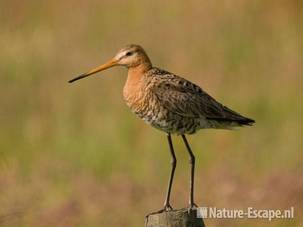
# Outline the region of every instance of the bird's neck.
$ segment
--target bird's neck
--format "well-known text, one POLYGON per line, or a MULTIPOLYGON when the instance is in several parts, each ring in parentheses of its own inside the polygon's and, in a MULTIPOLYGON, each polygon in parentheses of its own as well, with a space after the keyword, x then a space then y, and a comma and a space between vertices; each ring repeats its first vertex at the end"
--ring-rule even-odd
POLYGON ((136 82, 141 79, 139 78, 146 73, 146 72, 152 68, 151 62, 150 61, 146 61, 134 67, 130 67, 128 70, 128 77, 127 81, 132 82, 136 82))
POLYGON ((129 102, 134 102, 138 101, 138 99, 142 98, 142 89, 144 86, 144 82, 143 78, 145 73, 152 68, 152 66, 150 62, 146 62, 148 63, 143 63, 135 67, 130 67, 128 70, 128 76, 123 90, 123 94, 124 98, 129 105, 131 103, 129 102))
POLYGON ((147 63, 142 63, 138 65, 135 67, 130 67, 128 70, 128 75, 127 80, 125 86, 127 87, 131 87, 133 88, 137 86, 140 86, 142 81, 142 78, 146 72, 152 68, 152 66, 150 62, 145 62, 147 63))

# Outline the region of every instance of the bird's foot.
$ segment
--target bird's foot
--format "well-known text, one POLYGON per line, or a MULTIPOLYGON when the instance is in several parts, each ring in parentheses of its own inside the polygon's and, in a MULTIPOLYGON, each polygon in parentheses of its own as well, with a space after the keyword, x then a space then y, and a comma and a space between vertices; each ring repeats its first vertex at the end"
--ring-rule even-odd
POLYGON ((145 216, 146 219, 151 215, 163 213, 162 212, 172 211, 173 209, 171 205, 169 204, 165 204, 163 208, 163 209, 153 212, 150 213, 145 216))
POLYGON ((190 203, 188 208, 188 212, 189 214, 192 210, 196 210, 198 207, 198 205, 194 203, 190 203))

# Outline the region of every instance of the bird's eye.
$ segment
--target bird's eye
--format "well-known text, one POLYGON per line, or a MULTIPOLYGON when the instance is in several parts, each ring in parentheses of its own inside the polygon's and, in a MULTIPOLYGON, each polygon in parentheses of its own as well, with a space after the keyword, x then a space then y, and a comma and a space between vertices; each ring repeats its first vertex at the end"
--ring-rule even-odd
POLYGON ((128 52, 124 55, 129 56, 130 56, 134 53, 131 52, 128 52))

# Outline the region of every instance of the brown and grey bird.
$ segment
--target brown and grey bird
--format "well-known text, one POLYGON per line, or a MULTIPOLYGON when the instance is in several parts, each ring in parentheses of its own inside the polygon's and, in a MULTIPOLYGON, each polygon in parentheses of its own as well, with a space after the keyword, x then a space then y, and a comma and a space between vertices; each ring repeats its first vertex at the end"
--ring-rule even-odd
POLYGON ((196 206, 194 202, 194 178, 195 158, 193 153, 185 136, 187 134, 192 134, 201 129, 213 128, 214 129, 229 129, 238 126, 252 125, 255 121, 249 118, 245 117, 223 105, 218 102, 198 86, 191 82, 179 76, 153 66, 149 58, 143 48, 138 45, 129 45, 122 49, 110 60, 106 63, 69 81, 70 83, 89 76, 106 69, 115 66, 124 66, 128 68, 128 76, 123 91, 123 96, 127 104, 133 112, 147 123, 156 128, 166 133, 170 150, 172 161, 172 165, 164 207, 161 211, 172 209, 170 202, 170 196, 173 179, 176 166, 176 158, 172 143, 171 134, 181 135, 184 142, 190 158, 191 171, 190 176, 190 186, 189 207, 192 208, 196 206))

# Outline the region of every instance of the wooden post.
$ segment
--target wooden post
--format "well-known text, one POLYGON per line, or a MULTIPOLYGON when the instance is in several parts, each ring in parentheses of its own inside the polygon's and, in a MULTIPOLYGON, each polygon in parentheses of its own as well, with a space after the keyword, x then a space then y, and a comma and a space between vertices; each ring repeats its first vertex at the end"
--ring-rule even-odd
POLYGON ((145 222, 145 227, 205 227, 204 223, 202 218, 197 218, 197 210, 193 209, 183 208, 177 210, 167 211, 159 213, 153 214, 147 216, 145 222))

